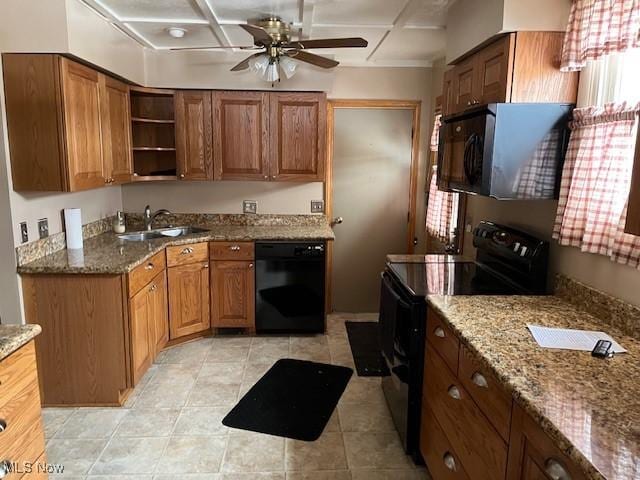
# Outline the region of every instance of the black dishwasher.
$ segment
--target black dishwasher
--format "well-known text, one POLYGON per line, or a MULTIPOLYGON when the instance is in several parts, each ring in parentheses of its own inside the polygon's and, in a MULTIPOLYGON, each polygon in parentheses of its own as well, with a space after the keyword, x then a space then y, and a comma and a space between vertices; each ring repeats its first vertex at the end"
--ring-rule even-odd
POLYGON ((325 242, 255 242, 256 276, 256 330, 260 333, 323 333, 325 326, 325 242))

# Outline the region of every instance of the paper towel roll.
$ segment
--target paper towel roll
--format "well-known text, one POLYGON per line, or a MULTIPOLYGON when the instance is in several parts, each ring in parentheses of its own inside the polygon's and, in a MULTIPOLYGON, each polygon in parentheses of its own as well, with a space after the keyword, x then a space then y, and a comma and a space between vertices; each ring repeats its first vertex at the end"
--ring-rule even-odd
POLYGON ((81 209, 77 208, 68 208, 64 209, 64 213, 66 238, 67 249, 79 249, 83 248, 82 222, 81 213, 81 209))

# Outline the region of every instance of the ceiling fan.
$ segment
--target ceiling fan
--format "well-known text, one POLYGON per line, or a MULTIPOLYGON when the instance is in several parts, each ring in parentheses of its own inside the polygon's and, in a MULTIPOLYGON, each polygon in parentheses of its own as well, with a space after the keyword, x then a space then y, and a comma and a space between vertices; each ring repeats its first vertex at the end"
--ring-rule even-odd
POLYGON ((254 45, 248 46, 181 47, 173 48, 170 50, 193 50, 236 49, 258 51, 233 67, 230 71, 238 71, 245 70, 250 68, 265 80, 273 83, 280 80, 280 70, 289 79, 296 73, 297 61, 308 63, 323 68, 332 68, 338 66, 339 62, 322 56, 307 52, 308 49, 331 48, 362 48, 367 47, 368 43, 365 39, 357 37, 290 41, 291 25, 276 17, 271 17, 259 21, 254 24, 240 24, 239 26, 251 34, 254 40, 254 45))

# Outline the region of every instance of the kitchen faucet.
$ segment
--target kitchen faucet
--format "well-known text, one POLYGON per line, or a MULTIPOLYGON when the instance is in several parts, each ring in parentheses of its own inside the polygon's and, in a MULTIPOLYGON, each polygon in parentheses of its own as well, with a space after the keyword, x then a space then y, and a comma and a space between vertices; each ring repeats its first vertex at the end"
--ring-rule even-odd
POLYGON ((143 217, 144 225, 146 230, 148 231, 152 229, 152 225, 156 217, 160 215, 170 215, 171 213, 169 210, 163 209, 158 210, 152 213, 149 205, 147 205, 144 210, 143 217))

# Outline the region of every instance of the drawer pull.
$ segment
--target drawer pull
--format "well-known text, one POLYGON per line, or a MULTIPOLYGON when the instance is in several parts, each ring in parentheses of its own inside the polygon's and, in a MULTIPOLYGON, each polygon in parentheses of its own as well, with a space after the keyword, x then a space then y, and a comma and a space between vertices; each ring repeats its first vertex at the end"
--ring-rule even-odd
POLYGON ((6 421, 2 419, 0 419, 0 433, 4 432, 6 430, 7 426, 6 421))
POLYGON ((154 268, 154 264, 150 262, 151 263, 149 263, 144 267, 146 271, 147 270, 153 270, 154 268))
POLYGON ((460 400, 461 398, 460 391, 458 388, 458 387, 452 385, 448 390, 448 393, 450 397, 456 400, 460 400))
POLYGON ((549 458, 545 463, 545 471, 549 477, 553 480, 571 480, 571 476, 566 470, 560 462, 553 458, 549 458))
POLYGON ((185 255, 192 254, 194 250, 190 247, 186 247, 181 251, 181 255, 185 255))
POLYGON ((439 327, 437 327, 434 331, 434 333, 437 337, 442 338, 446 337, 445 336, 445 332, 443 328, 439 327))
POLYGON ((251 269, 252 267, 253 269, 254 264, 253 263, 249 263, 248 267, 251 269))
POLYGON ((12 468, 12 462, 8 460, 4 460, 0 462, 0 479, 7 477, 11 472, 12 468))
POLYGON ((153 292, 157 289, 157 285, 155 284, 154 284, 150 287, 150 291, 153 292))
POLYGON ((233 245, 229 247, 229 250, 234 251, 240 251, 240 246, 238 245, 233 245))
POLYGON ((485 377, 479 372, 475 372, 472 376, 472 380, 475 385, 482 388, 488 388, 488 383, 485 377))
POLYGON ((209 265, 210 264, 207 263, 203 264, 203 268, 206 269, 210 268, 209 267, 209 265))
POLYGON ((446 452, 443 457, 443 461, 445 465, 449 470, 453 471, 457 471, 457 467, 455 459, 451 453, 447 452, 446 452))

